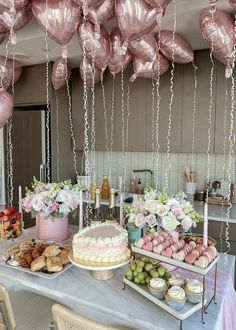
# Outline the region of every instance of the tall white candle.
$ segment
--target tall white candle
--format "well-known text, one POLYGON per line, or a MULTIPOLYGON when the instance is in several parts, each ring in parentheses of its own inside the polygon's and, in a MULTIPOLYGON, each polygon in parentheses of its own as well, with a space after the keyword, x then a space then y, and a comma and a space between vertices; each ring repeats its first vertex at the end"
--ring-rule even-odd
POLYGON ((24 221, 23 217, 22 202, 22 188, 23 187, 19 186, 19 191, 18 189, 19 193, 19 203, 18 201, 19 207, 19 212, 21 215, 21 219, 22 229, 24 229, 24 221))
POLYGON ((80 197, 79 210, 79 230, 83 229, 83 193, 81 189, 80 193, 80 197))
POLYGON ((204 217, 203 232, 203 244, 207 246, 208 246, 208 205, 209 204, 205 203, 204 208, 204 217))
POLYGON ((123 195, 121 192, 120 197, 120 226, 123 227, 123 195))

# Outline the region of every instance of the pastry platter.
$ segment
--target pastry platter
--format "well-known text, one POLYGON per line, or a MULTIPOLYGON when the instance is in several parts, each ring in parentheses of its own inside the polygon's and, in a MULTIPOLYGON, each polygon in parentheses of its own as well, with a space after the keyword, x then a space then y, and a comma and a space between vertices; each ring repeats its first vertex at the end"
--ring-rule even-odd
POLYGON ((114 276, 115 272, 115 269, 122 267, 126 265, 130 262, 130 259, 127 260, 121 263, 117 264, 102 266, 97 266, 87 265, 79 263, 73 259, 73 256, 71 252, 69 255, 69 259, 71 263, 72 264, 77 267, 82 269, 89 270, 94 278, 98 280, 106 280, 110 279, 114 276))
POLYGON ((73 267, 68 258, 71 248, 69 247, 63 246, 44 241, 36 240, 32 239, 13 246, 7 250, 1 251, 0 260, 0 265, 9 268, 46 279, 53 279, 60 275, 70 268, 73 267))

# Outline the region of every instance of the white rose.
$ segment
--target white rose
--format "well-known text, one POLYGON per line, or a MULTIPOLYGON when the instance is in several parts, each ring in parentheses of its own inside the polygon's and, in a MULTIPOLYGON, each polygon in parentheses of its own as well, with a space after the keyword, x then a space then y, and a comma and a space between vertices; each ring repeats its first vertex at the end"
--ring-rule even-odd
POLYGON ((136 215, 133 213, 131 213, 129 214, 128 223, 134 223, 135 221, 136 215))
POLYGON ((59 213, 63 214, 64 215, 68 215, 70 212, 70 208, 67 206, 69 205, 67 205, 63 203, 63 205, 62 203, 59 207, 59 213))
POLYGON ((167 205, 162 204, 158 204, 156 210, 157 215, 159 215, 161 217, 166 216, 168 213, 170 209, 171 208, 167 205))
POLYGON ((149 213, 156 214, 157 210, 157 201, 155 200, 146 200, 144 204, 144 210, 148 211, 149 213))
POLYGON ((43 199, 41 195, 35 195, 37 196, 33 196, 32 201, 32 207, 34 211, 39 212, 45 207, 45 205, 43 201, 43 199))
POLYGON ((181 205, 182 208, 185 213, 189 213, 189 212, 193 211, 193 207, 190 202, 183 202, 181 205))
POLYGON ((170 208, 174 206, 175 207, 179 207, 180 206, 180 202, 174 198, 170 198, 167 203, 167 204, 170 208))
POLYGON ((165 230, 171 232, 169 231, 174 231, 179 224, 180 226, 179 220, 178 222, 176 218, 170 211, 169 215, 163 217, 162 220, 162 226, 165 230))
POLYGON ((56 201, 69 204, 71 198, 71 194, 69 192, 65 190, 61 190, 58 194, 57 199, 56 197, 56 201))
POLYGON ((155 200, 156 198, 156 191, 153 191, 145 193, 144 198, 146 201, 149 200, 155 200))
POLYGON ((187 231, 191 228, 193 223, 191 218, 188 216, 186 216, 182 219, 181 224, 182 226, 185 231, 187 231))

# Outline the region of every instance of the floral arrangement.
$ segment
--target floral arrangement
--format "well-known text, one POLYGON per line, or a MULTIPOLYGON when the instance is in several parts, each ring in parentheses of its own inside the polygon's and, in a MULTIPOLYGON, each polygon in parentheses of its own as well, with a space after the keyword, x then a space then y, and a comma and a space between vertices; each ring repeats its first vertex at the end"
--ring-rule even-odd
POLYGON ((133 201, 132 206, 128 206, 124 208, 127 220, 127 226, 132 229, 137 228, 142 228, 147 227, 152 228, 158 226, 169 232, 172 232, 179 228, 186 232, 192 227, 196 227, 197 222, 204 220, 199 214, 195 212, 190 202, 186 201, 186 195, 183 193, 177 193, 170 197, 163 191, 157 191, 150 187, 146 187, 145 192, 144 199, 141 199, 133 201))
POLYGON ((56 218, 60 218, 67 215, 72 212, 78 207, 79 203, 79 195, 82 188, 78 185, 72 185, 71 180, 69 180, 57 183, 43 183, 39 181, 34 177, 32 185, 32 190, 26 189, 26 197, 22 201, 22 205, 24 210, 28 213, 30 212, 34 217, 37 213, 41 213, 46 219, 50 217, 56 218))

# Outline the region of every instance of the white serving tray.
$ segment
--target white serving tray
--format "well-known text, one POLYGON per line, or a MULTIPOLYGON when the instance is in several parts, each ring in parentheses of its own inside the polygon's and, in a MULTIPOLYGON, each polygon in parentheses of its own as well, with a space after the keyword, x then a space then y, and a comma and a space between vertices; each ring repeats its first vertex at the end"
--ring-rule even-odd
POLYGON ((218 261, 219 260, 219 256, 218 256, 212 261, 208 267, 203 269, 199 267, 180 261, 151 252, 147 251, 143 249, 138 248, 133 245, 131 245, 131 250, 136 253, 146 256, 171 265, 176 266, 179 268, 185 269, 200 275, 206 275, 213 267, 218 261))
MULTIPOLYGON (((165 303, 165 300, 160 300, 150 293, 148 287, 146 286, 142 286, 134 283, 125 278, 123 278, 123 282, 127 285, 158 306, 170 314, 174 317, 180 320, 184 320, 202 308, 202 302, 201 302, 197 304, 192 304, 187 301, 186 302, 184 307, 182 311, 177 311, 175 310, 165 303)), ((205 298, 204 303, 205 306, 207 301, 207 300, 205 298)))
POLYGON ((73 266, 71 263, 68 264, 64 266, 64 268, 59 272, 49 273, 45 273, 40 271, 34 272, 29 269, 20 267, 12 266, 8 264, 6 264, 2 259, 0 262, 0 266, 2 266, 16 270, 29 274, 43 278, 48 279, 54 279, 60 275, 73 266))

